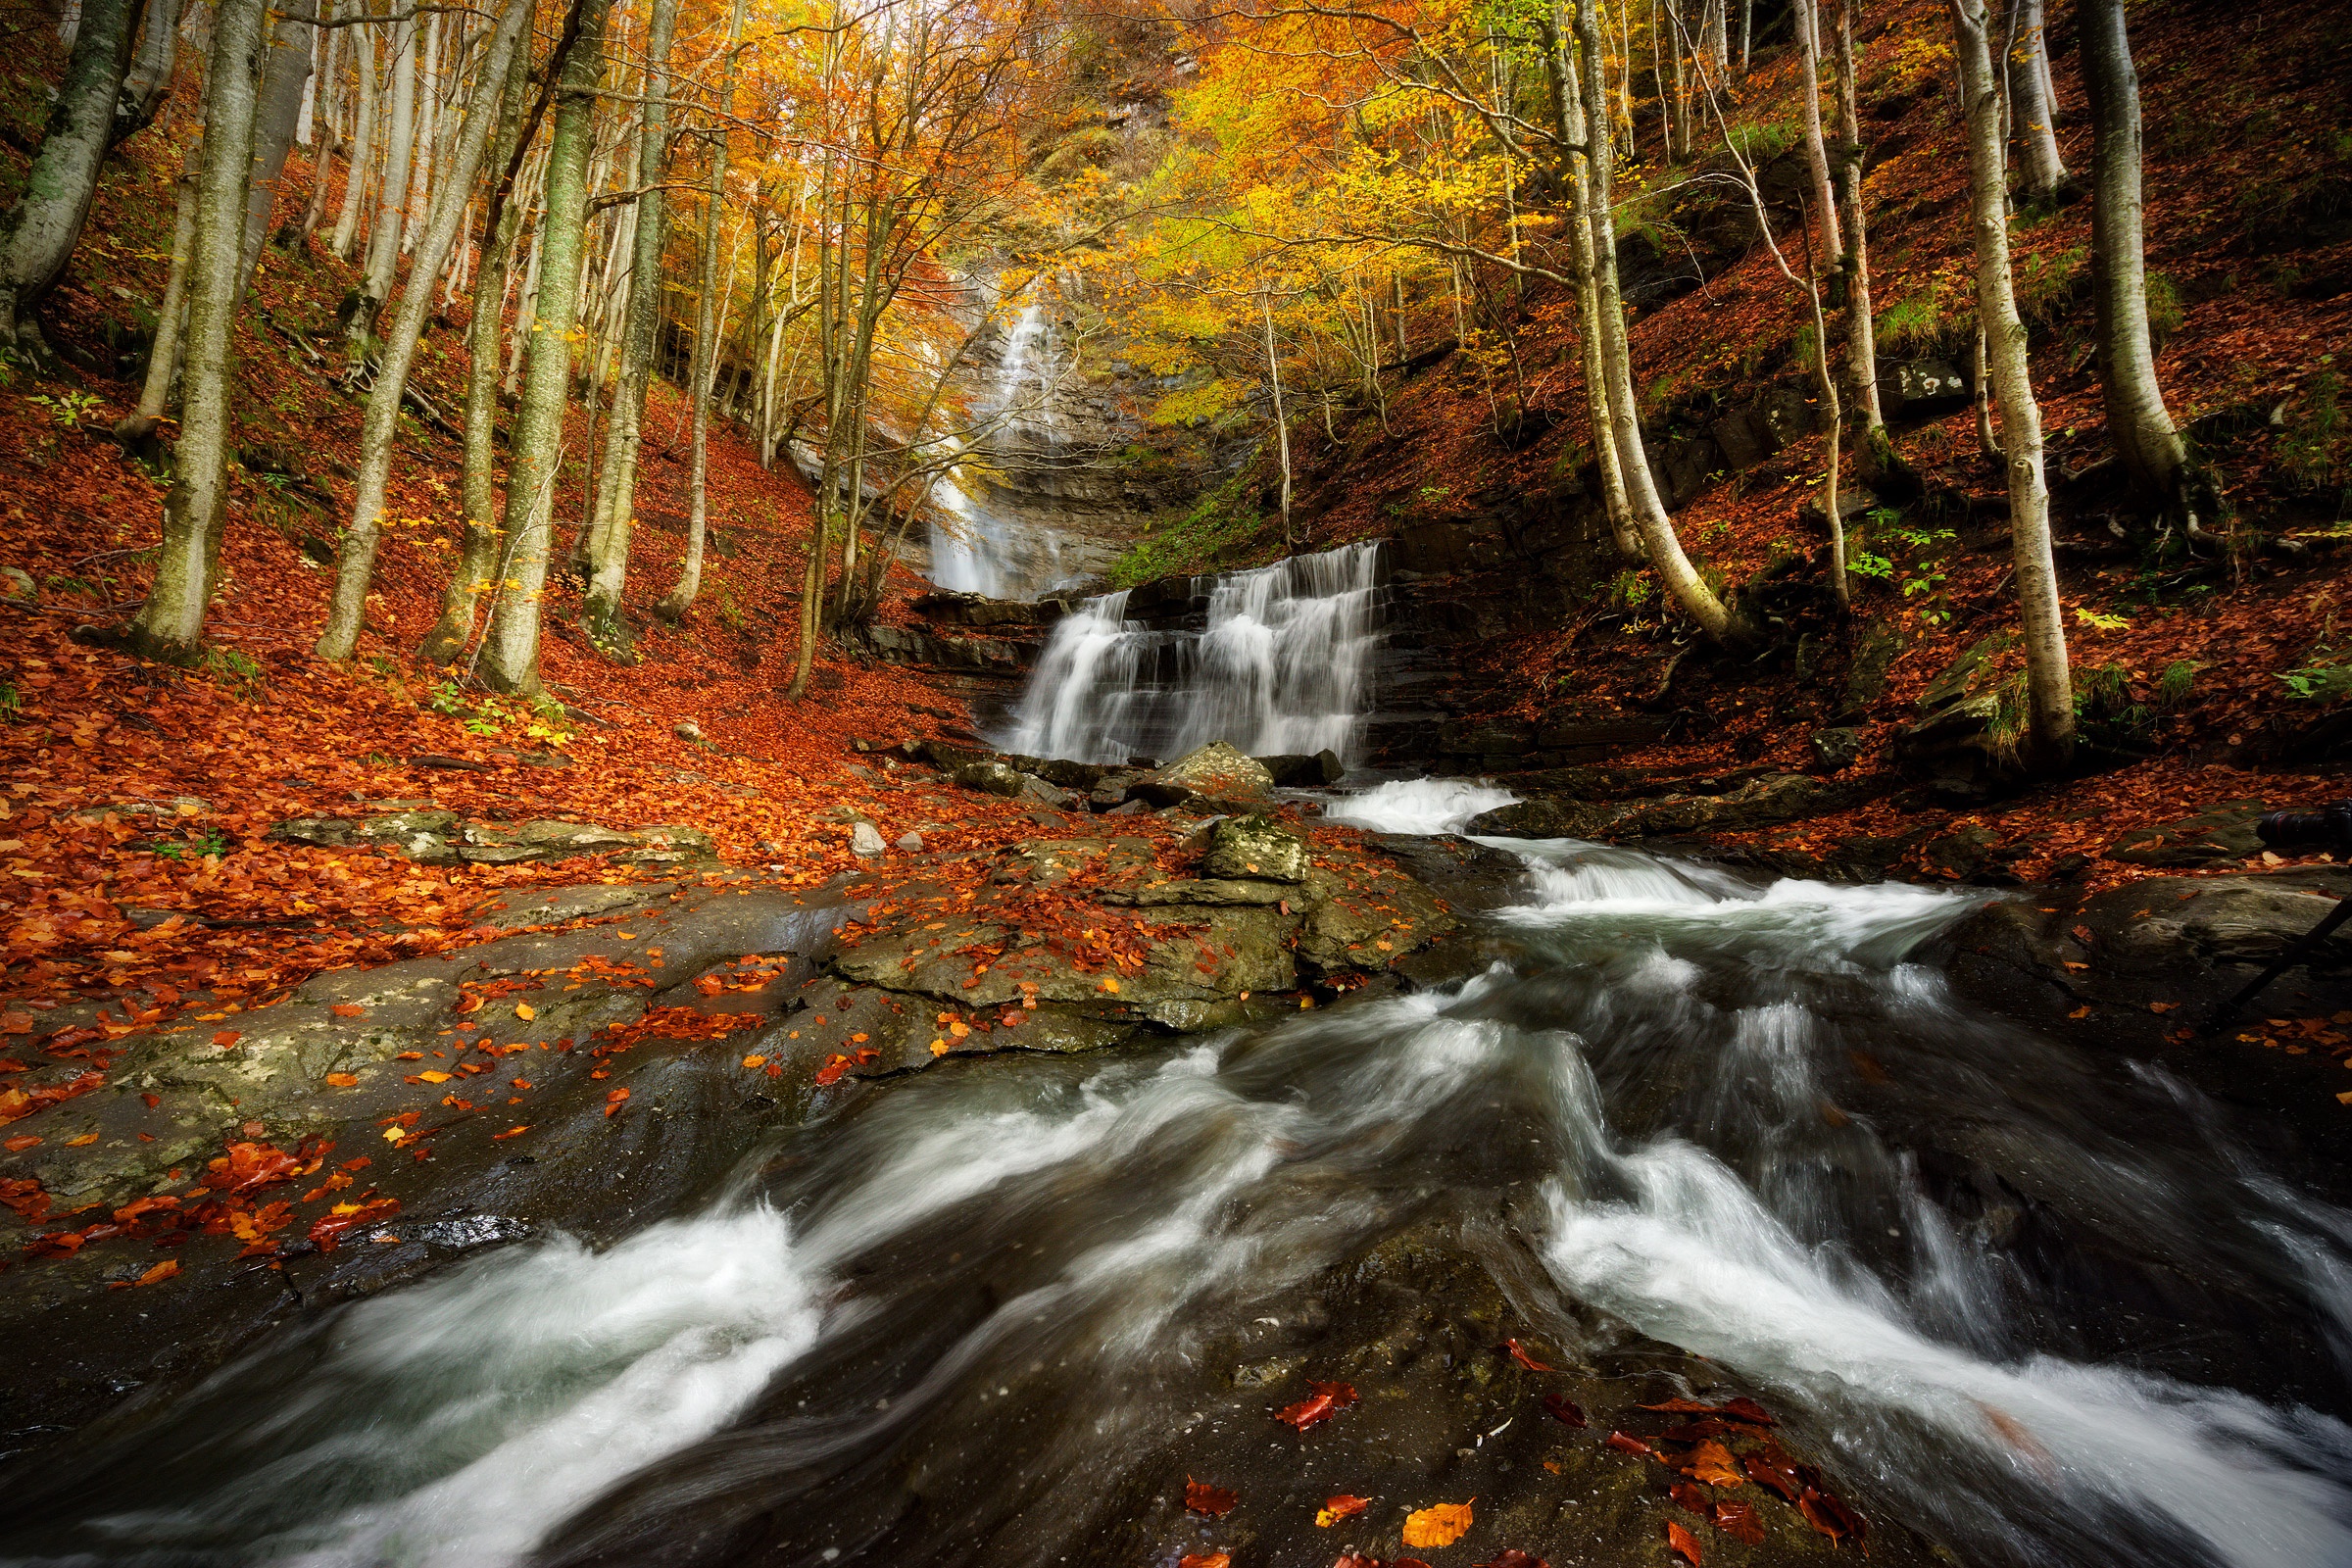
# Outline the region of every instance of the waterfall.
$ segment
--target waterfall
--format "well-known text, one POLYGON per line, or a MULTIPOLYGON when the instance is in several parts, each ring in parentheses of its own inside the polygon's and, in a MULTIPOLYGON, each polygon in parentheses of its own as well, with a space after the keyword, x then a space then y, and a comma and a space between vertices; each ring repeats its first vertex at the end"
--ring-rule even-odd
MULTIPOLYGON (((939 588, 999 598, 1029 598, 1062 576, 1060 535, 1008 517, 986 500, 985 487, 965 477, 960 465, 946 471, 933 486, 930 499, 952 521, 934 518, 929 527, 930 578, 939 588)), ((1043 303, 1026 304, 1008 333, 990 387, 976 412, 1019 444, 1051 450, 1059 438, 1057 416, 1052 403, 1057 372, 1051 314, 1043 303)), ((964 442, 952 437, 942 444, 958 453, 966 450, 964 442)))
POLYGON ((1022 698, 1008 749, 1031 755, 1114 762, 1141 754, 1169 760, 1206 743, 1223 740, 1254 755, 1311 754, 1328 748, 1351 761, 1367 699, 1371 657, 1382 619, 1378 544, 1368 543, 1285 560, 1264 567, 1191 580, 1192 598, 1207 601, 1204 626, 1161 631, 1128 619, 1129 594, 1122 592, 1097 597, 1057 625, 1022 698))

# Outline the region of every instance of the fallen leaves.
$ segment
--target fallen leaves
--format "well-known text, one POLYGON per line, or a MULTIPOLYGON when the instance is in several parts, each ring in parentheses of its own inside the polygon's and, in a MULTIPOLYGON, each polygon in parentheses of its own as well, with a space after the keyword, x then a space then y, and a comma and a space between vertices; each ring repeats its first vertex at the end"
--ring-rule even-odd
POLYGON ((1180 1558, 1178 1568, 1230 1568, 1230 1554, 1222 1549, 1210 1553, 1200 1554, 1186 1554, 1180 1558))
POLYGON ((1682 1557, 1692 1568, 1698 1568, 1701 1563, 1701 1550, 1694 1537, 1678 1522, 1669 1521, 1666 1528, 1668 1547, 1671 1552, 1682 1557))
POLYGON ((1710 1440, 1698 1444, 1684 1471, 1697 1481, 1712 1486, 1739 1487, 1741 1483, 1740 1473, 1734 1467, 1731 1453, 1723 1444, 1710 1440))
POLYGON ((1582 1429, 1587 1427, 1588 1419, 1581 1405, 1557 1394, 1544 1396, 1543 1402, 1546 1411, 1557 1420, 1573 1428, 1582 1429))
POLYGON ((617 1114, 629 1099, 631 1092, 627 1087, 612 1090, 608 1095, 604 1113, 608 1119, 617 1114))
POLYGON ((1357 1397, 1352 1386, 1344 1383, 1310 1382, 1311 1396, 1307 1399, 1288 1406, 1276 1413, 1277 1419, 1302 1432, 1354 1404, 1357 1397))
POLYGON ((345 1089, 357 1087, 359 1080, 356 1074, 343 1072, 325 1074, 324 1082, 331 1087, 345 1089))
POLYGON ((1457 1504, 1441 1503, 1408 1513, 1401 1531, 1402 1544, 1412 1547, 1441 1547, 1450 1545, 1469 1530, 1473 1522, 1473 1499, 1457 1504))
POLYGON ((1361 1514, 1370 1504, 1371 1498, 1349 1494, 1336 1494, 1328 1498, 1316 1514, 1315 1523, 1320 1528, 1328 1528, 1342 1520, 1361 1514))
POLYGON ((1511 1358, 1521 1366, 1529 1370, 1539 1372, 1552 1372, 1555 1368, 1535 1358, 1515 1337, 1506 1341, 1506 1348, 1511 1358))
POLYGON ((1188 1476, 1185 1489, 1185 1504, 1187 1511, 1209 1517, 1222 1517, 1236 1507, 1239 1499, 1236 1492, 1198 1481, 1188 1476))

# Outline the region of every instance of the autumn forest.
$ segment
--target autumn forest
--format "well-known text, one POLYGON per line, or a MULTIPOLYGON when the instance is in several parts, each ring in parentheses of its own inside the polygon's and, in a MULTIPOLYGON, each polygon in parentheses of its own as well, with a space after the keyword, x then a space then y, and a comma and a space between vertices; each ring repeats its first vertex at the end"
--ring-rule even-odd
POLYGON ((2342 569, 2352 538, 2352 16, 2313 0, 28 0, 0 24, 0 1562, 32 1565, 1136 1564, 1136 1568, 1678 1568, 1823 1562, 2327 1568, 2352 1550, 2352 641, 2342 569))

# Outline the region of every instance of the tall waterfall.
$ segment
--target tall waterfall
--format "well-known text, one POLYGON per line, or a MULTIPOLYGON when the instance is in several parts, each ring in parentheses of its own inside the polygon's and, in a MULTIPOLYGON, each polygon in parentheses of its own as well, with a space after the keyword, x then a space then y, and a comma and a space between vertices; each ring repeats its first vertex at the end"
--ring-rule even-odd
MULTIPOLYGON (((1026 598, 1062 577, 1060 535, 1005 515, 987 499, 985 486, 968 479, 959 466, 945 473, 933 487, 931 499, 954 522, 933 521, 929 526, 930 578, 939 588, 999 598, 1026 598)), ((977 413, 999 423, 1002 444, 1034 446, 1050 451, 1058 439, 1057 418, 1052 401, 1058 374, 1052 315, 1042 302, 1025 305, 1008 334, 991 387, 977 413)))
POLYGON ((1208 599, 1201 629, 1155 630, 1128 619, 1129 594, 1121 592, 1095 598, 1057 625, 1023 696, 1008 748, 1025 754, 1112 762, 1140 754, 1169 759, 1220 739, 1254 755, 1310 754, 1327 748, 1351 760, 1369 697, 1369 670, 1383 610, 1377 543, 1366 543, 1214 577, 1192 579, 1193 597, 1208 599))

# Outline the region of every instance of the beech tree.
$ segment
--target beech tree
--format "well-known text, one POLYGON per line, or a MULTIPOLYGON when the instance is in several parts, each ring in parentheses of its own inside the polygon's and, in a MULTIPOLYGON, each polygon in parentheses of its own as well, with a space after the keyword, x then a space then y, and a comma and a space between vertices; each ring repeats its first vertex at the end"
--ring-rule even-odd
POLYGON ((2091 272, 2096 351, 2109 437, 2139 501, 2190 526, 2195 523, 2186 448, 2170 415, 2156 372, 2148 314, 2142 237, 2141 134, 2136 73, 2132 60, 2122 0, 2082 0, 2077 13, 2083 78, 2089 99, 2093 136, 2091 272))
POLYGON ((2047 200, 2059 192, 2068 176, 2055 133, 2056 111, 2047 52, 2043 0, 2015 0, 2010 21, 2013 40, 2007 52, 2003 82, 2014 110, 2014 130, 2022 147, 2026 188, 2036 199, 2047 200))
POLYGON ((123 88, 144 5, 141 0, 83 0, 79 25, 38 148, 18 200, 0 218, 0 345, 12 344, 45 362, 50 352, 30 312, 58 281, 77 242, 97 188, 102 160, 116 142, 118 105, 123 88))
POLYGON ((406 284, 384 338, 380 362, 364 415, 353 512, 339 548, 337 579, 326 625, 314 651, 322 659, 341 662, 353 656, 362 629, 380 531, 380 519, 394 454, 394 438, 409 372, 433 298, 435 278, 465 220, 470 188, 497 117, 487 111, 490 101, 502 94, 508 64, 529 13, 531 0, 508 0, 474 91, 475 104, 456 149, 454 165, 435 201, 406 284))
POLYGON ((188 289, 183 416, 176 450, 176 477, 164 502, 162 540, 150 594, 123 636, 133 650, 168 662, 187 662, 199 654, 206 611, 216 589, 230 450, 229 426, 233 397, 233 322, 243 284, 240 264, 266 11, 264 0, 220 0, 215 20, 188 289))
POLYGON ((479 663, 480 677, 495 690, 525 697, 540 694, 539 640, 553 528, 554 491, 560 468, 588 208, 588 161, 592 153, 605 30, 613 0, 576 0, 577 32, 563 63, 549 141, 540 281, 530 315, 523 384, 514 417, 502 518, 503 561, 492 572, 497 589, 479 663))
POLYGON ((2043 772, 2059 771, 2072 760, 2076 722, 2066 641, 2051 543, 2040 415, 2031 378, 2026 327, 2016 307, 2008 240, 2000 91, 1984 0, 1948 0, 1963 93, 1963 112, 1969 161, 1978 317, 2001 421, 2000 441, 2010 499, 2012 546, 2027 671, 2027 712, 2022 754, 2029 766, 2043 772))

